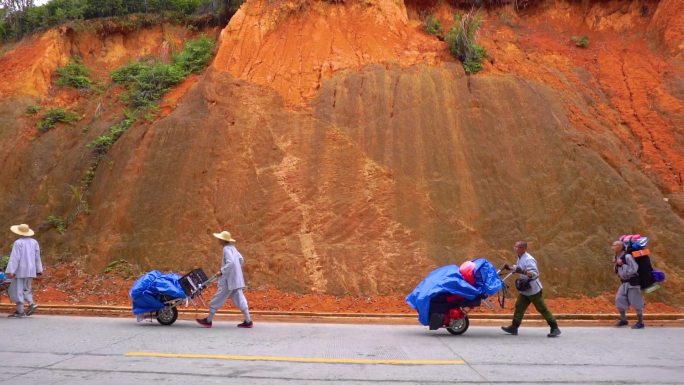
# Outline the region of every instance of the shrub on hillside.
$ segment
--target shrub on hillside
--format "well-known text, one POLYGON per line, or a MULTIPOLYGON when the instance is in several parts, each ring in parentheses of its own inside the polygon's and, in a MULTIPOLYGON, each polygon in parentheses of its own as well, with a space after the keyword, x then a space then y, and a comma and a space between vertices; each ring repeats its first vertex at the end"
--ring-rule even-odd
MULTIPOLYGON (((136 120, 135 114, 129 111, 124 111, 124 119, 110 128, 106 133, 100 136, 88 145, 98 157, 102 157, 108 152, 111 147, 127 129, 131 127, 136 120)), ((94 176, 94 169, 91 177, 90 182, 94 176)))
POLYGON ((187 42, 182 52, 174 56, 171 64, 148 61, 131 63, 112 72, 111 77, 114 82, 124 85, 128 91, 124 96, 131 107, 138 108, 144 108, 152 105, 158 101, 168 89, 181 81, 190 73, 202 71, 213 57, 214 41, 206 36, 187 42))
POLYGON ((201 37, 197 39, 187 42, 182 52, 173 58, 173 64, 187 74, 199 72, 205 68, 212 58, 215 44, 213 40, 207 37, 201 37))
POLYGON ((67 226, 65 221, 64 218, 52 215, 49 215, 45 222, 46 226, 47 225, 55 228, 60 235, 62 235, 66 233, 67 226))
POLYGON ((90 88, 92 82, 90 78, 90 70, 78 59, 70 59, 68 64, 64 66, 58 67, 56 71, 58 75, 57 84, 58 86, 63 87, 69 86, 78 89, 85 89, 90 88))
POLYGON ((586 36, 575 36, 570 39, 574 42, 577 47, 584 48, 588 48, 589 44, 589 38, 586 36))
POLYGON ((71 123, 79 120, 79 116, 74 112, 60 108, 52 108, 46 112, 38 123, 38 129, 43 132, 46 132, 52 128, 53 128, 56 123, 60 122, 67 123, 71 123))
POLYGON ((461 61, 466 73, 471 74, 479 72, 482 68, 482 61, 487 55, 486 50, 476 43, 476 34, 482 22, 481 18, 477 13, 469 12, 462 16, 458 14, 454 15, 455 20, 454 24, 447 34, 445 40, 448 44, 452 55, 461 61))
POLYGON ((26 108, 26 113, 30 115, 34 115, 38 113, 40 111, 40 107, 35 105, 31 105, 26 108))
POLYGON ((428 15, 425 20, 425 31, 429 34, 439 37, 443 37, 444 33, 443 28, 440 21, 433 15, 428 15))

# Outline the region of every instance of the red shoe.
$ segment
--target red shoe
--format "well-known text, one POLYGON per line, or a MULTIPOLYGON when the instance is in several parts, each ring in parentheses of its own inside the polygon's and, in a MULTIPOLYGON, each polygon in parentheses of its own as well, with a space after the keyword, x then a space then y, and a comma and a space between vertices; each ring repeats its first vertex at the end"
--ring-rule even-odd
POLYGON ((211 328, 212 326, 212 322, 208 321, 207 318, 202 318, 204 319, 196 319, 196 322, 200 325, 205 328, 211 328))
POLYGON ((248 322, 245 321, 237 325, 238 328, 253 328, 253 323, 252 321, 248 322))

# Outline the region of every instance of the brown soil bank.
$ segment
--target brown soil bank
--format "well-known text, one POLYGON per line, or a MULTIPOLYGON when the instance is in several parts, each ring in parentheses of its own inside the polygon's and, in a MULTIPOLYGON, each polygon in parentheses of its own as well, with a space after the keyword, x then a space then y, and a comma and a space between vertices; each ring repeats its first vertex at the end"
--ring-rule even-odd
MULTIPOLYGON (((210 69, 173 95, 173 107, 155 122, 134 125, 117 142, 96 174, 87 199, 91 214, 80 216, 63 236, 46 226, 38 235, 49 261, 83 259, 94 273, 111 261, 123 259, 143 267, 182 272, 198 265, 212 271, 219 261, 210 233, 229 228, 246 260, 247 282, 255 289, 329 296, 391 296, 399 301, 434 267, 483 255, 497 264, 513 259, 511 246, 516 239, 527 239, 539 262, 547 297, 611 296, 615 282, 608 254, 610 242, 619 234, 637 232, 649 235, 656 265, 668 274, 667 286, 653 294, 651 301, 683 306, 679 293, 684 289, 684 193, 682 181, 684 115, 681 32, 684 5, 677 0, 576 2, 548 1, 519 13, 505 7, 487 12, 479 39, 491 55, 482 73, 467 77, 444 43, 424 33, 418 17, 429 5, 380 0, 331 4, 325 2, 248 0, 220 35, 218 54, 210 69), (572 36, 589 36, 588 49, 575 47, 572 36)), ((22 111, 41 94, 14 92, 0 104, 0 139, 13 145, 0 147, 0 223, 28 222, 36 227, 52 214, 73 206, 63 187, 80 179, 87 166, 81 163, 85 146, 106 124, 96 122, 88 131, 63 126, 40 136, 22 111)), ((429 4, 441 19, 453 10, 447 3, 429 4)), ((76 94, 69 101, 95 109, 76 94)), ((8 245, 12 234, 1 237, 8 245)))

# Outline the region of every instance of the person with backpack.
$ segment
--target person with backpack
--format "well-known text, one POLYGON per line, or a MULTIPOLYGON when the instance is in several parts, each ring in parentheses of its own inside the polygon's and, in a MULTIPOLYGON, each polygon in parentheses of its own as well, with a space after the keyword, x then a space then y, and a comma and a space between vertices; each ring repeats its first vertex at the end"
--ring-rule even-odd
POLYGON ((213 233, 213 236, 218 239, 223 248, 221 269, 218 273, 220 276, 218 283, 218 290, 209 303, 209 314, 206 318, 196 319, 197 323, 206 328, 212 328, 212 319, 220 307, 230 298, 235 305, 239 307, 245 318, 243 322, 237 325, 238 328, 253 328, 253 323, 250 317, 247 300, 244 295, 243 290, 245 285, 242 268, 243 258, 236 248, 233 244, 236 242, 228 231, 223 231, 220 233, 213 233))
POLYGON ((11 300, 15 302, 16 306, 15 312, 9 315, 9 318, 20 318, 32 315, 36 310, 38 305, 34 303, 32 292, 32 280, 43 273, 39 243, 33 238, 34 232, 27 224, 13 225, 9 228, 12 232, 20 236, 13 244, 10 256, 5 272, 7 276, 11 281, 8 291, 11 300), (24 313, 24 302, 30 303, 28 309, 24 313))
POLYGON ((620 279, 621 283, 617 290, 615 298, 615 303, 620 315, 620 319, 616 322, 615 326, 620 327, 627 326, 628 322, 626 316, 626 312, 631 305, 636 311, 638 320, 632 327, 632 329, 643 329, 645 326, 643 320, 644 299, 642 295, 638 271, 638 265, 632 255, 626 252, 624 243, 621 241, 615 241, 612 245, 612 249, 614 253, 613 261, 614 265, 614 270, 620 279))
POLYGON ((527 252, 527 241, 519 241, 514 244, 514 249, 518 257, 517 264, 512 265, 505 264, 503 269, 512 270, 522 276, 516 280, 516 287, 519 292, 515 305, 514 317, 511 325, 501 327, 502 330, 511 335, 517 335, 525 312, 531 302, 540 314, 544 317, 550 327, 550 331, 547 336, 554 337, 560 336, 561 332, 553 315, 548 309, 544 301, 541 283, 539 279, 539 273, 536 260, 527 252))

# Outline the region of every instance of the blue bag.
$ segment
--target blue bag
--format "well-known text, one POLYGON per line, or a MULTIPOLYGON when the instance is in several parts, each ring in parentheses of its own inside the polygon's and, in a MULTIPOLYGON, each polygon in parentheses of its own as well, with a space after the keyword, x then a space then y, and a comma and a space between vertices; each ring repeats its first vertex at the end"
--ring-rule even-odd
POLYGON ((178 281, 181 276, 177 274, 164 274, 156 270, 154 270, 145 274, 136 281, 129 292, 132 302, 132 310, 134 315, 137 315, 150 312, 156 312, 164 307, 161 297, 164 296, 173 299, 179 298, 184 299, 186 296, 181 287, 178 281))

